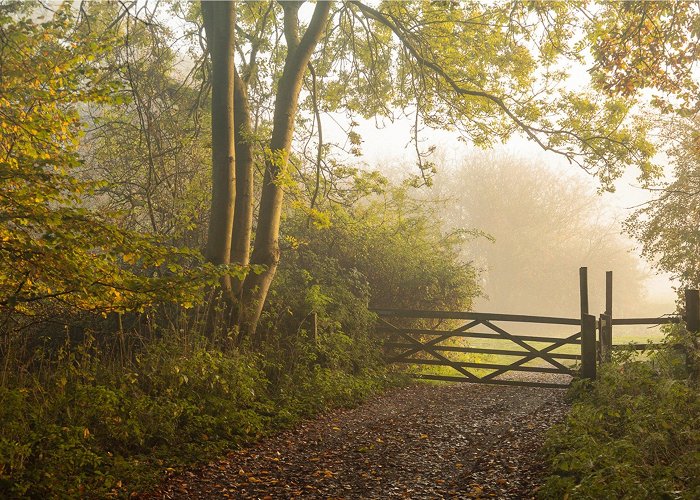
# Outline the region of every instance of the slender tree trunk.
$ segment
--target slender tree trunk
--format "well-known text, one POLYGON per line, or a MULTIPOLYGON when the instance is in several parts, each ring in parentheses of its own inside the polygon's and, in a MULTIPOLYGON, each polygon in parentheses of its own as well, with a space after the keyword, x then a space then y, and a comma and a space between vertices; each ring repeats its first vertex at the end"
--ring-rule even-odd
MULTIPOLYGON (((212 64, 211 84, 212 88, 212 197, 206 253, 208 259, 215 264, 226 264, 230 263, 232 230, 234 217, 235 185, 234 104, 234 55, 235 5, 232 1, 218 2, 202 1, 201 6, 208 47, 212 64)), ((230 279, 225 286, 230 288, 230 279)))
POLYGON ((266 163, 254 248, 251 257, 251 264, 265 265, 265 271, 260 274, 249 273, 244 282, 242 293, 242 308, 239 320, 241 336, 252 339, 254 345, 260 344, 261 338, 256 333, 257 326, 268 291, 278 265, 280 254, 278 241, 284 189, 279 179, 286 169, 292 140, 299 95, 307 65, 313 52, 325 29, 330 9, 330 2, 320 1, 316 3, 312 18, 306 31, 300 41, 298 30, 298 12, 301 2, 281 2, 284 12, 284 29, 288 50, 284 68, 278 84, 269 154, 266 163))
MULTIPOLYGON (((230 261, 235 264, 246 265, 250 264, 250 250, 254 203, 253 192, 254 185, 252 137, 252 122, 246 87, 241 77, 235 71, 234 80, 234 105, 235 145, 236 153, 235 158, 236 194, 233 224, 230 261)), ((232 284, 233 294, 239 301, 243 286, 243 281, 235 279, 232 284)))
MULTIPOLYGON (((201 1, 201 7, 208 49, 211 58, 212 116, 212 194, 206 252, 206 256, 213 264, 230 264, 232 230, 234 214, 235 190, 234 101, 234 76, 235 4, 231 2, 219 2, 201 1)), ((221 295, 214 289, 207 313, 206 332, 212 339, 218 330, 217 325, 227 325, 228 321, 220 321, 231 316, 233 301, 230 276, 223 276, 221 295)))

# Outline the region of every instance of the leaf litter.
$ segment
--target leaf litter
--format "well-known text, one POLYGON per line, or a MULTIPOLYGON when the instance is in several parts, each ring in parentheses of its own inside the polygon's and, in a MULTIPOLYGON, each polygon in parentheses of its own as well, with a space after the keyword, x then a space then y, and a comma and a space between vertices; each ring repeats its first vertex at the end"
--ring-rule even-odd
POLYGON ((540 450, 546 430, 563 419, 568 410, 564 391, 556 389, 466 384, 435 385, 419 384, 393 390, 369 400, 356 408, 330 411, 244 449, 232 452, 225 458, 201 467, 177 474, 167 473, 161 485, 150 493, 139 495, 141 499, 198 499, 221 498, 263 499, 294 498, 351 499, 425 498, 488 499, 520 499, 533 498, 546 473, 540 450))

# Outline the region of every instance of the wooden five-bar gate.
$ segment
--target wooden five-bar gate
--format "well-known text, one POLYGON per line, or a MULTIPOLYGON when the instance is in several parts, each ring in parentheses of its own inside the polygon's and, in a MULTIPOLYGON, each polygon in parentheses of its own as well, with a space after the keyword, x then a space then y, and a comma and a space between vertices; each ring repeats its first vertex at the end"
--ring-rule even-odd
POLYGON ((581 358, 578 354, 552 352, 561 347, 569 345, 581 346, 582 330, 571 328, 580 326, 579 319, 468 312, 414 311, 401 310, 378 310, 379 322, 378 331, 389 335, 390 340, 385 343, 390 362, 422 365, 445 366, 453 369, 454 375, 419 373, 415 375, 423 379, 507 385, 521 385, 555 387, 566 387, 565 383, 504 379, 503 376, 513 372, 531 372, 563 374, 572 376, 576 373, 564 361, 575 361, 581 358), (556 337, 518 334, 512 331, 512 325, 525 323, 568 326, 575 331, 556 337), (404 328, 395 324, 406 318, 422 320, 463 321, 461 325, 452 329, 432 328, 404 328), (517 358, 510 363, 473 361, 457 361, 449 358, 447 354, 455 352, 517 358), (469 345, 444 345, 454 339, 479 339, 497 341, 502 347, 473 347, 469 345), (547 366, 533 366, 533 361, 541 361, 547 366))
MULTIPOLYGON (((614 318, 612 311, 612 272, 606 273, 606 311, 597 319, 588 312, 587 268, 580 268, 581 314, 579 318, 570 318, 493 313, 386 309, 374 310, 378 317, 377 332, 385 336, 385 353, 389 362, 438 367, 447 367, 451 374, 422 372, 412 374, 419 379, 465 382, 488 384, 567 388, 572 377, 596 378, 596 364, 610 360, 612 351, 621 346, 613 345, 613 325, 656 325, 686 321, 688 330, 697 332, 700 321, 700 298, 697 290, 687 290, 686 295, 686 316, 667 316, 656 318, 614 318), (515 331, 524 324, 557 329, 548 335, 515 331), (524 372, 562 375, 545 379, 512 377, 514 373, 524 372), (451 353, 462 353, 462 359, 454 359, 451 353)), ((632 348, 647 348, 647 344, 632 344, 632 348)))

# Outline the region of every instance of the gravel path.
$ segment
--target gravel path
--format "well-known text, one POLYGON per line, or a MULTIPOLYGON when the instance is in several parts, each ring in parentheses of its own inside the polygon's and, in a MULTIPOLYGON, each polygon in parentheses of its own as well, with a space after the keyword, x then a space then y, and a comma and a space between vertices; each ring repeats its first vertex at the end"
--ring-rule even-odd
POLYGON ((563 390, 466 384, 436 385, 420 384, 394 390, 370 400, 355 409, 333 411, 303 423, 293 429, 264 440, 250 448, 232 453, 226 459, 168 479, 150 498, 258 498, 262 499, 295 498, 351 499, 430 498, 531 498, 542 479, 542 465, 537 454, 545 431, 563 418, 567 410, 563 390))

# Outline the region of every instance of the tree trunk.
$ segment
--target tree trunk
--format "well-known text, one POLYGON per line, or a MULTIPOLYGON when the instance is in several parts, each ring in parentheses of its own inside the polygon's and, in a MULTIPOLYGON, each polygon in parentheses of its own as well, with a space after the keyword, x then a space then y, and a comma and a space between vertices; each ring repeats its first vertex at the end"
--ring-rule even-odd
MULTIPOLYGON (((212 92, 212 196, 206 253, 207 259, 216 264, 226 264, 230 263, 232 230, 234 217, 235 183, 234 106, 234 58, 235 4, 231 2, 219 2, 201 1, 201 7, 208 47, 212 64, 211 84, 212 92)), ((226 280, 225 287, 230 289, 230 280, 226 280)))
POLYGON ((257 228, 251 260, 251 264, 264 265, 265 269, 261 274, 249 273, 244 282, 242 293, 242 308, 239 320, 241 336, 252 340, 254 345, 258 345, 261 341, 260 335, 256 335, 257 326, 267 294, 278 265, 280 254, 278 240, 284 188, 281 184, 281 176, 287 167, 298 104, 298 99, 307 65, 313 52, 325 29, 330 9, 330 2, 321 1, 316 3, 312 18, 306 31, 300 41, 298 31, 298 12, 301 2, 281 2, 284 12, 284 29, 288 50, 282 75, 279 80, 275 106, 269 156, 266 161, 257 228))
MULTIPOLYGON (((230 259, 231 263, 247 266, 250 261, 250 249, 254 202, 253 193, 254 183, 252 138, 252 122, 245 83, 235 71, 234 93, 235 157, 236 193, 230 259)), ((243 286, 243 281, 235 279, 232 284, 234 296, 240 301, 240 296, 243 286)))
MULTIPOLYGON (((234 101, 234 80, 235 4, 231 2, 217 2, 201 1, 201 7, 208 49, 211 58, 212 116, 212 194, 206 252, 206 258, 215 264, 225 265, 230 263, 231 242, 234 212, 235 188, 234 101)), ((231 280, 229 276, 223 276, 221 295, 214 289, 208 309, 205 329, 210 338, 214 338, 218 330, 217 325, 228 324, 221 317, 230 317, 232 304, 231 280)))

